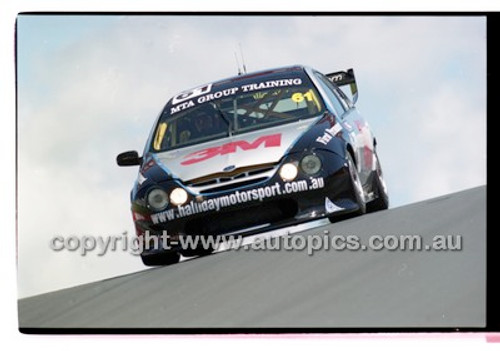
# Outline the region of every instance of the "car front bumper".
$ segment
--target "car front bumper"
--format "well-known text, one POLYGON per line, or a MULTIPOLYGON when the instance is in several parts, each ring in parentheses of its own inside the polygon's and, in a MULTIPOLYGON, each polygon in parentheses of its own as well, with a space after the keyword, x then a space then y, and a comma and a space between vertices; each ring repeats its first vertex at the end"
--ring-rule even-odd
MULTIPOLYGON (((337 170, 331 173, 324 169, 312 178, 300 174, 294 181, 288 182, 283 181, 277 171, 274 176, 261 183, 228 191, 203 195, 191 196, 187 203, 159 213, 152 213, 147 216, 134 214, 135 224, 138 237, 148 233, 149 237, 168 234, 170 249, 177 251, 182 248, 176 245, 180 236, 250 235, 256 233, 280 228, 316 219, 340 215, 355 211, 359 209, 352 186, 347 165, 337 165, 337 170)), ((158 250, 154 249, 144 250, 143 254, 154 254, 158 250)))

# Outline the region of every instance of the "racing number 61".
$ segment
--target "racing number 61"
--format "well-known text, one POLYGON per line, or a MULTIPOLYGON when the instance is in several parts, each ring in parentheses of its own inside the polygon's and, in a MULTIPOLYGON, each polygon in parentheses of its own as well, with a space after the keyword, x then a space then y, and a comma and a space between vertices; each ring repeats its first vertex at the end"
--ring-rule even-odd
POLYGON ((310 90, 305 93, 298 92, 293 94, 291 97, 292 101, 299 103, 305 100, 303 99, 305 99, 308 101, 313 101, 313 94, 311 90, 310 90))

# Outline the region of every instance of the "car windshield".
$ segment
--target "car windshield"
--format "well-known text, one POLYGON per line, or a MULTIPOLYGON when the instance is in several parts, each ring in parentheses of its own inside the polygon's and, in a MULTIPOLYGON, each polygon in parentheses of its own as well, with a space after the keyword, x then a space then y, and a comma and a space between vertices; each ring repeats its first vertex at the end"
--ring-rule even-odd
POLYGON ((325 109, 322 101, 313 85, 307 80, 296 78, 259 82, 221 90, 208 94, 201 94, 195 99, 188 100, 174 107, 169 103, 160 117, 154 133, 151 148, 152 152, 165 151, 201 143, 212 140, 259 129, 271 127, 317 116, 323 113, 325 109))

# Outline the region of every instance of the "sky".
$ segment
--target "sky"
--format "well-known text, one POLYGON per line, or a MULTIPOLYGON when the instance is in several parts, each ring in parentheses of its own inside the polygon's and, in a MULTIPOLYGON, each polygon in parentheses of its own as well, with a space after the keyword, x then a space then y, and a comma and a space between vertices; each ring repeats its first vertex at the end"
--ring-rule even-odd
POLYGON ((392 208, 457 191, 486 184, 486 18, 479 16, 414 17, 250 16, 41 16, 19 15, 17 24, 18 290, 20 298, 145 269, 139 257, 121 250, 101 256, 90 252, 85 257, 76 252, 54 252, 48 245, 54 236, 133 236, 134 232, 130 210, 129 193, 139 169, 116 167, 116 154, 128 150, 142 150, 154 121, 168 99, 179 91, 237 74, 234 52, 241 46, 248 71, 297 64, 309 65, 325 73, 354 67, 359 91, 358 108, 368 121, 377 138, 379 155, 384 170, 392 208))

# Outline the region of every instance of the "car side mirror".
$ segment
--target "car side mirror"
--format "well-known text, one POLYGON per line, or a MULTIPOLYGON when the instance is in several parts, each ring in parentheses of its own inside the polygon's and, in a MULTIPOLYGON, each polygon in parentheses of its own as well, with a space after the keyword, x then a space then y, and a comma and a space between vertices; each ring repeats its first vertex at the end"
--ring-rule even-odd
POLYGON ((117 157, 116 159, 118 166, 136 166, 140 165, 142 161, 142 157, 139 157, 138 152, 136 151, 125 151, 127 152, 120 153, 117 157))

